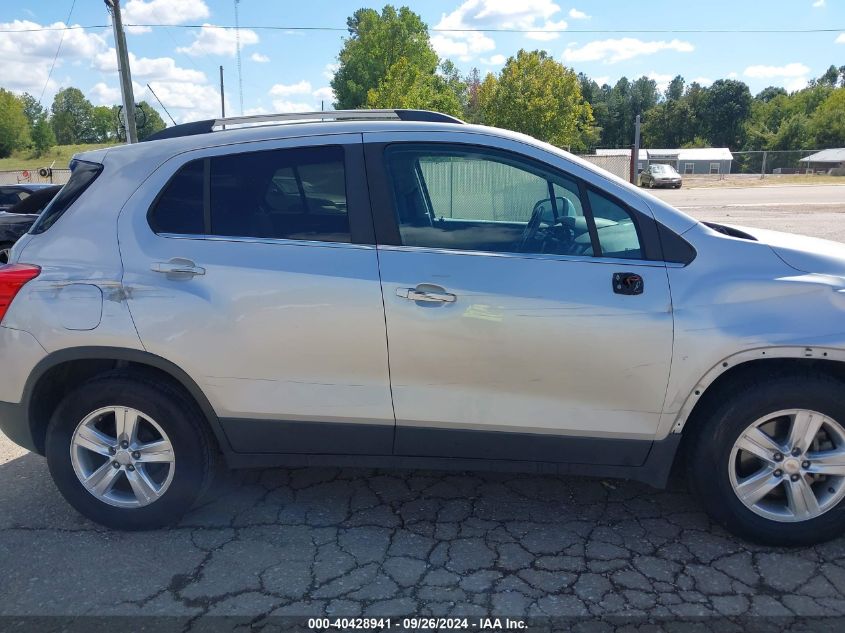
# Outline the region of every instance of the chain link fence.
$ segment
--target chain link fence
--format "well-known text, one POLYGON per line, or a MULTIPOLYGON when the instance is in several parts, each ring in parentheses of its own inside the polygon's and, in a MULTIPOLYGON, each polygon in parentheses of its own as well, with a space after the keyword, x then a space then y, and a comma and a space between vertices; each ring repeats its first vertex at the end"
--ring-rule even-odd
POLYGON ((34 169, 30 170, 22 170, 0 171, 0 185, 17 184, 58 184, 63 185, 68 182, 71 173, 71 169, 47 169, 45 170, 34 169))
POLYGON ((760 176, 770 175, 825 174, 831 166, 819 165, 813 165, 801 161, 819 150, 776 150, 774 151, 740 151, 732 152, 734 159, 732 174, 762 175, 760 176))
POLYGON ((603 169, 627 181, 630 179, 630 157, 623 155, 579 155, 579 157, 590 162, 603 169))

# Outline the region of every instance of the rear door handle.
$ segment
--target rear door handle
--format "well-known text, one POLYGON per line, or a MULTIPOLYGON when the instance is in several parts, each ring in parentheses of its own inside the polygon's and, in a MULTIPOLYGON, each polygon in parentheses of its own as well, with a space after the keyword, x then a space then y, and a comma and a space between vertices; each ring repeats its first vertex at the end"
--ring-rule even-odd
POLYGON ((456 295, 446 292, 442 289, 436 290, 430 290, 422 289, 418 286, 417 288, 397 288, 396 292, 397 296, 416 302, 441 303, 451 303, 456 301, 456 295))
POLYGON ((191 276, 204 275, 206 271, 204 268, 198 266, 191 260, 180 258, 174 258, 167 262, 155 262, 150 268, 154 272, 170 275, 185 276, 191 276))

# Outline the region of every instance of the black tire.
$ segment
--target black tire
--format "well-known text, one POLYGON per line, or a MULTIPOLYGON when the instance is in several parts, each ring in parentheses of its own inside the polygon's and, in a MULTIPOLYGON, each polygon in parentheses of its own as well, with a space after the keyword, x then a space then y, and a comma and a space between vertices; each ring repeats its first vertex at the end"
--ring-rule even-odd
POLYGON ((729 476, 730 456, 735 440, 753 423, 766 415, 788 409, 805 409, 817 411, 842 424, 845 420, 845 384, 826 375, 807 374, 774 376, 756 381, 744 381, 735 385, 729 393, 721 394, 718 405, 694 429, 687 445, 687 474, 690 487, 710 516, 732 533, 750 541, 773 546, 804 546, 824 542, 845 533, 845 499, 822 515, 806 521, 793 523, 775 521, 758 515, 743 504, 734 491, 729 476))
POLYGON ((199 498, 211 482, 217 455, 216 447, 201 413, 193 402, 167 382, 136 372, 117 370, 88 381, 65 397, 54 413, 47 429, 45 448, 49 469, 56 486, 68 502, 84 516, 107 527, 125 530, 142 530, 158 528, 175 523, 199 498), (79 423, 92 412, 108 406, 124 406, 134 408, 156 420, 170 439, 176 457, 172 482, 160 498, 149 505, 135 508, 120 508, 102 502, 84 487, 74 471, 70 455, 71 440, 79 423))

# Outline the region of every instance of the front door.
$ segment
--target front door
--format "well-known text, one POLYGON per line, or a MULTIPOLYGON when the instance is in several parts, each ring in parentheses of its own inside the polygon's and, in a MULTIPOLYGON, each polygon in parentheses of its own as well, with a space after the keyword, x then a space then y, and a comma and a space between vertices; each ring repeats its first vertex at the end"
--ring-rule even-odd
POLYGON ((671 302, 665 264, 646 251, 645 236, 653 219, 637 213, 615 198, 560 170, 512 152, 457 143, 384 143, 366 146, 372 186, 388 190, 374 196, 382 226, 379 255, 389 346, 391 381, 397 428, 395 452, 412 455, 638 465, 644 461, 656 431, 668 382, 672 344, 671 302), (392 233, 388 218, 392 216, 398 230, 392 233))
POLYGON ((133 318, 145 348, 185 369, 207 394, 235 451, 254 453, 342 453, 391 454, 394 424, 390 393, 382 299, 366 188, 360 135, 323 136, 218 148, 178 156, 164 164, 130 200, 119 221, 121 251, 125 267, 124 282, 133 318))

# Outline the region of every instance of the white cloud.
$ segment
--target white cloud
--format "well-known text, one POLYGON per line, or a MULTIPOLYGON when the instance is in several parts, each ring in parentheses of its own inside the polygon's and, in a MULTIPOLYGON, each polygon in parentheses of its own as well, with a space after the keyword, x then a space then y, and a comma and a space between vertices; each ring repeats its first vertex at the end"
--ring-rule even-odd
POLYGON ((826 4, 825 0, 815 0, 817 1, 813 2, 812 7, 817 8, 821 8, 825 6, 826 4))
POLYGON ((656 82, 658 90, 665 92, 674 76, 670 74, 662 74, 652 71, 646 75, 650 79, 654 80, 656 82))
POLYGON ((283 97, 294 95, 308 94, 312 93, 312 87, 311 83, 305 80, 299 82, 294 84, 274 84, 269 91, 270 96, 283 97))
POLYGON ((808 83, 808 74, 811 69, 807 66, 801 63, 796 62, 781 66, 761 65, 750 66, 744 70, 744 76, 756 79, 764 79, 781 85, 789 91, 795 91, 804 88, 808 83))
POLYGON ((736 71, 732 71, 728 73, 727 78, 732 79, 736 79, 739 77, 739 73, 736 72, 736 71))
POLYGON ((307 112, 316 111, 316 108, 312 104, 304 102, 297 102, 281 99, 279 100, 273 100, 274 111, 279 113, 300 112, 307 112))
POLYGON ((569 47, 563 53, 564 60, 571 62, 603 61, 607 63, 615 63, 634 58, 638 56, 649 55, 668 50, 686 53, 694 51, 694 47, 691 43, 676 39, 669 41, 645 41, 635 38, 621 38, 593 41, 579 48, 569 47))
POLYGON ((255 52, 250 57, 251 60, 258 63, 266 63, 270 61, 269 57, 261 53, 255 52))
POLYGON ((507 61, 505 55, 499 54, 495 54, 488 58, 481 58, 480 60, 482 64, 496 66, 502 65, 507 61))
POLYGON ((56 69, 47 87, 45 98, 53 93, 59 86, 57 71, 66 63, 82 62, 91 59, 108 47, 103 36, 77 28, 65 31, 63 41, 61 30, 24 31, 42 28, 63 29, 66 25, 62 22, 43 25, 27 20, 15 20, 11 22, 0 23, 0 29, 13 31, 2 34, 0 38, 0 74, 4 88, 20 92, 26 91, 38 96, 45 85, 52 64, 61 39, 61 53, 56 60, 56 69))
POLYGON ((755 78, 790 78, 799 77, 805 75, 810 71, 809 67, 801 63, 796 62, 781 66, 763 65, 755 65, 747 67, 744 72, 745 76, 755 78))
POLYGON ((530 39, 545 41, 557 38, 559 34, 552 31, 567 29, 566 21, 553 19, 561 12, 560 7, 551 0, 523 0, 517 3, 510 0, 465 0, 458 8, 448 14, 442 14, 440 20, 434 27, 435 33, 432 38, 432 44, 440 56, 456 57, 462 61, 470 61, 478 55, 494 50, 496 46, 493 39, 477 29, 510 29, 534 31, 525 35, 530 39))
POLYGON ((695 77, 692 81, 704 87, 710 86, 714 82, 711 78, 700 76, 702 77, 695 77))
MULTIPOLYGON (((177 121, 182 122, 214 118, 220 116, 220 94, 216 87, 207 84, 179 81, 157 81, 154 85, 155 92, 177 121)), ((229 104, 227 103, 227 112, 232 112, 229 104)))
POLYGON ((604 85, 609 84, 610 78, 609 76, 601 76, 597 77, 592 78, 600 87, 604 85))
MULTIPOLYGON (((180 24, 194 20, 209 18, 210 12, 204 0, 129 0, 122 8, 124 24, 180 24)), ((131 33, 140 33, 149 32, 151 28, 142 26, 138 27, 127 26, 127 30, 131 33)))
POLYGON ((835 41, 835 43, 840 44, 845 44, 845 33, 843 33, 839 35, 835 41))
POLYGON ((591 16, 582 11, 577 9, 573 8, 569 10, 568 16, 572 19, 576 20, 583 19, 591 19, 591 16))
POLYGON ((802 76, 788 79, 783 81, 783 86, 787 91, 791 92, 801 90, 807 87, 809 80, 807 76, 802 76))
POLYGON ((98 82, 90 91, 89 93, 93 98, 96 105, 111 105, 119 103, 121 100, 121 94, 118 88, 109 86, 103 82, 98 82))
POLYGON ((339 68, 339 64, 335 63, 330 63, 325 66, 323 73, 323 75, 327 80, 332 80, 335 74, 339 68))
POLYGON ((331 102, 335 101, 336 97, 332 88, 327 86, 316 89, 312 92, 312 96, 317 99, 324 100, 331 102))
MULTIPOLYGON (((169 57, 151 58, 139 58, 129 52, 129 64, 133 77, 150 81, 182 81, 198 83, 206 82, 206 76, 203 72, 193 69, 182 68, 176 65, 175 59, 169 57)), ((111 48, 95 56, 93 60, 93 66, 102 72, 109 73, 117 73, 117 64, 115 48, 111 48)))
POLYGON ((468 32, 445 35, 437 33, 431 37, 431 44, 440 57, 456 57, 461 61, 470 61, 478 54, 495 49, 495 42, 481 32, 468 32))
MULTIPOLYGON (((234 29, 222 28, 206 23, 201 26, 200 31, 195 33, 195 38, 190 46, 177 48, 177 52, 183 53, 194 56, 213 55, 221 55, 234 56, 236 52, 237 35, 234 29)), ((258 43, 259 37, 255 32, 249 29, 240 29, 240 45, 242 49, 246 46, 258 43)))

